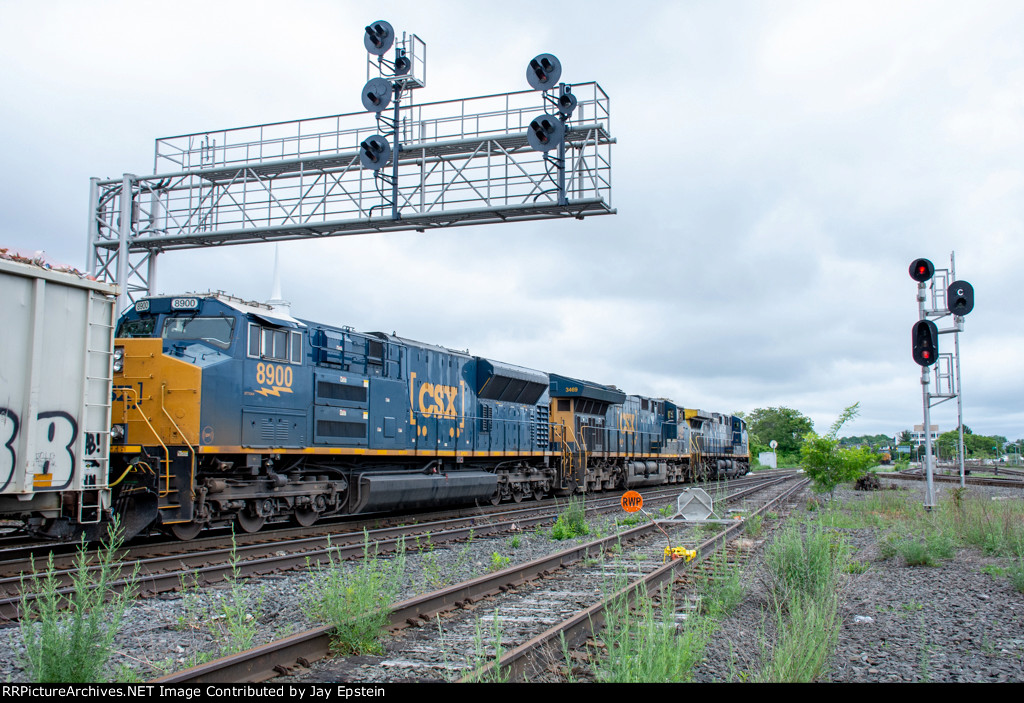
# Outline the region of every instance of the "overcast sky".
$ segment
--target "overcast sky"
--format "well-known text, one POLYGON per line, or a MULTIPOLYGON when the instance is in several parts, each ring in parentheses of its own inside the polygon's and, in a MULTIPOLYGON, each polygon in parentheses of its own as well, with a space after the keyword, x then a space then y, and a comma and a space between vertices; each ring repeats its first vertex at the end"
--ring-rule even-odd
MULTIPOLYGON (((0 245, 84 268, 89 178, 152 173, 154 140, 161 136, 360 111, 359 92, 365 80, 363 26, 379 18, 426 41, 428 85, 416 95, 419 103, 526 89, 526 62, 546 51, 562 59, 564 82, 597 81, 610 96, 615 216, 285 243, 280 248, 284 293, 297 317, 390 332, 521 365, 619 386, 630 393, 669 397, 685 406, 727 412, 782 405, 801 410, 824 432, 844 407, 859 401, 863 412, 842 434, 895 433, 922 422, 920 370, 910 357, 910 330, 918 315, 908 264, 921 255, 946 268, 955 250, 957 276, 974 284, 978 302, 960 338, 965 422, 977 433, 1024 437, 1024 371, 1012 354, 1024 347, 1020 289, 1024 263, 1024 4, 1018 2, 559 2, 546 5, 482 1, 113 2, 0 1, 0 134, 2 138, 0 245)), ((158 288, 167 293, 219 289, 250 299, 270 298, 274 246, 256 245, 162 255, 158 288)), ((933 408, 932 421, 944 431, 956 427, 955 401, 933 408)), ((952 351, 952 337, 944 334, 941 351, 952 351)))

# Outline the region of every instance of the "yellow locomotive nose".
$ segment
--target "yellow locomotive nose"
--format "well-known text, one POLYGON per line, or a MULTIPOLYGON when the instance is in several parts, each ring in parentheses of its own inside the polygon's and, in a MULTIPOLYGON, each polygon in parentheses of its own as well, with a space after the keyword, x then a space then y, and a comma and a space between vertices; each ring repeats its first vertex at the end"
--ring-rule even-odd
POLYGON ((185 445, 194 448, 198 445, 200 429, 201 385, 202 370, 192 363, 163 354, 161 338, 127 338, 116 340, 115 365, 111 422, 123 428, 123 445, 168 447, 185 445))

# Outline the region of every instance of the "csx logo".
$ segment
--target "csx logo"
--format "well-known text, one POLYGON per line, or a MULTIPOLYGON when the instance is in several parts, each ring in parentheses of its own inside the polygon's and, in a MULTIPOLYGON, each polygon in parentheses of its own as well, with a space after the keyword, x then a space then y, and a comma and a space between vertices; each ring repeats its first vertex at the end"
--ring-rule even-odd
POLYGON ((425 382, 420 385, 418 393, 418 408, 424 417, 431 417, 435 416, 442 417, 457 418, 455 403, 458 392, 458 387, 425 382))
POLYGON ((636 432, 636 415, 631 413, 624 413, 620 416, 619 423, 619 430, 627 432, 636 432))

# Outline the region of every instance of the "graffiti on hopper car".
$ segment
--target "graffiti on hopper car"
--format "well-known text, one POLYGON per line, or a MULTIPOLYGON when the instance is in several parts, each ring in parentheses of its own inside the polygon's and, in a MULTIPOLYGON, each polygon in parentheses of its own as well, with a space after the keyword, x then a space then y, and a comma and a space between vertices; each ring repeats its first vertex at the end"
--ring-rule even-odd
MULTIPOLYGON (((65 488, 70 484, 76 465, 73 446, 78 436, 78 422, 65 411, 44 411, 37 414, 37 421, 33 426, 35 433, 31 447, 32 457, 29 463, 29 474, 33 476, 33 485, 36 490, 57 490, 65 488)), ((22 429, 20 420, 13 410, 0 407, 0 491, 5 490, 12 480, 18 461, 16 442, 22 429)))

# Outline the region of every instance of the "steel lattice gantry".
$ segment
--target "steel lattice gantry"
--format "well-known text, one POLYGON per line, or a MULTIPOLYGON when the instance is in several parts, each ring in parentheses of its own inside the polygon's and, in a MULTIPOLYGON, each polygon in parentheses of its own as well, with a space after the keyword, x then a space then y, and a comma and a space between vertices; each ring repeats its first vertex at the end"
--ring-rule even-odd
POLYGON ((531 119, 547 110, 541 92, 529 91, 402 107, 395 131, 399 144, 397 189, 389 166, 384 173, 361 168, 358 151, 360 142, 381 130, 365 112, 157 139, 154 176, 125 175, 117 180, 91 180, 88 267, 101 279, 122 286, 121 308, 140 295, 155 293, 155 263, 158 253, 178 249, 380 232, 608 214, 616 212, 611 206, 611 147, 609 99, 596 82, 572 86, 579 103, 566 132, 564 204, 559 204, 556 161, 528 147, 526 131, 531 119))

